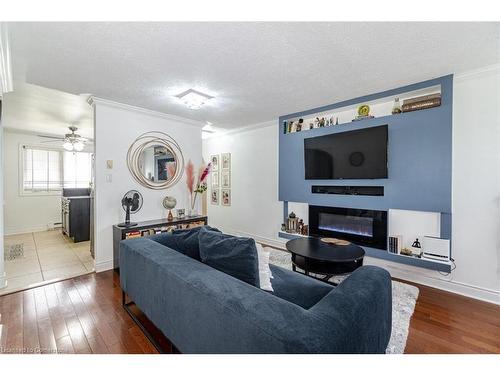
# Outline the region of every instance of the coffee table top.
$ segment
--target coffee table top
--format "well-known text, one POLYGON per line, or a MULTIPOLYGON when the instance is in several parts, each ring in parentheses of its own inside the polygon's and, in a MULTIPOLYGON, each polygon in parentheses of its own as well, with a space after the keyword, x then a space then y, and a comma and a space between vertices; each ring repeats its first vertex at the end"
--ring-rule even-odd
POLYGON ((366 252, 359 246, 354 244, 344 245, 335 245, 322 242, 320 238, 308 237, 306 238, 299 238, 288 241, 286 245, 287 250, 293 254, 312 259, 331 262, 350 262, 362 259, 366 252))

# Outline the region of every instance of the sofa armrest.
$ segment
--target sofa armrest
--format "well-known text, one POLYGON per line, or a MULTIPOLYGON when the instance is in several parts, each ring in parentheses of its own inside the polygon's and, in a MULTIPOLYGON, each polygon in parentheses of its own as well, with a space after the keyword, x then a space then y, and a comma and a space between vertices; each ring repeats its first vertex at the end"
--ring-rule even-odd
POLYGON ((344 341, 341 346, 349 353, 385 353, 391 334, 392 322, 392 286, 390 274, 382 268, 374 266, 362 266, 333 290, 322 298, 317 304, 310 308, 311 313, 325 320, 332 320, 338 329, 339 325, 343 327, 343 331, 350 334, 342 336, 344 341))

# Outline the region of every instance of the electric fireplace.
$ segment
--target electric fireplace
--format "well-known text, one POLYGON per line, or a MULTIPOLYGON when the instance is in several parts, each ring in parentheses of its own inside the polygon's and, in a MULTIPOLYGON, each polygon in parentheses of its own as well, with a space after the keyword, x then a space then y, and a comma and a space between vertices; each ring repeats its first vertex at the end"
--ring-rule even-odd
POLYGON ((387 212, 383 211, 360 209, 331 207, 317 206, 309 206, 309 233, 311 236, 324 237, 333 237, 347 240, 359 245, 370 247, 383 250, 387 250, 387 212))

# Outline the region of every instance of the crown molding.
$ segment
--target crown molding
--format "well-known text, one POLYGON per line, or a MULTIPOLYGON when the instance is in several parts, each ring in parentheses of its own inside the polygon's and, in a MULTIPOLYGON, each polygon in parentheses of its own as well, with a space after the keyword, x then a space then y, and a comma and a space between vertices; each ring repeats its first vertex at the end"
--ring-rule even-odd
POLYGON ((481 75, 500 73, 500 63, 490 65, 464 72, 454 74, 454 80, 458 80, 458 81, 476 77, 476 76, 481 75))
POLYGON ((139 113, 160 118, 172 121, 178 122, 197 127, 201 128, 207 124, 201 121, 193 120, 178 116, 148 109, 127 104, 120 103, 115 101, 94 96, 90 96, 87 101, 91 106, 95 106, 96 104, 103 105, 110 107, 122 109, 139 113))
POLYGON ((2 97, 4 93, 7 93, 13 91, 13 83, 11 61, 10 48, 8 32, 6 23, 0 22, 0 97, 2 97))

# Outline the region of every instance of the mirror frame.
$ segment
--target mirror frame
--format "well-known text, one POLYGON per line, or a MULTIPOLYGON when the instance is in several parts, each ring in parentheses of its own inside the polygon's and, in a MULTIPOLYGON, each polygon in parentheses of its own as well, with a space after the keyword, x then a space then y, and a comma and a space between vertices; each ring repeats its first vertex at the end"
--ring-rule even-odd
POLYGON ((184 158, 179 145, 172 137, 165 133, 156 131, 142 133, 140 136, 136 138, 129 148, 127 154, 127 165, 130 172, 136 181, 143 186, 151 189, 158 190, 166 189, 176 184, 180 179, 184 172, 184 158), (148 147, 155 145, 165 147, 174 157, 177 164, 176 171, 173 177, 166 181, 158 182, 151 181, 142 174, 140 166, 140 158, 143 151, 148 147))

